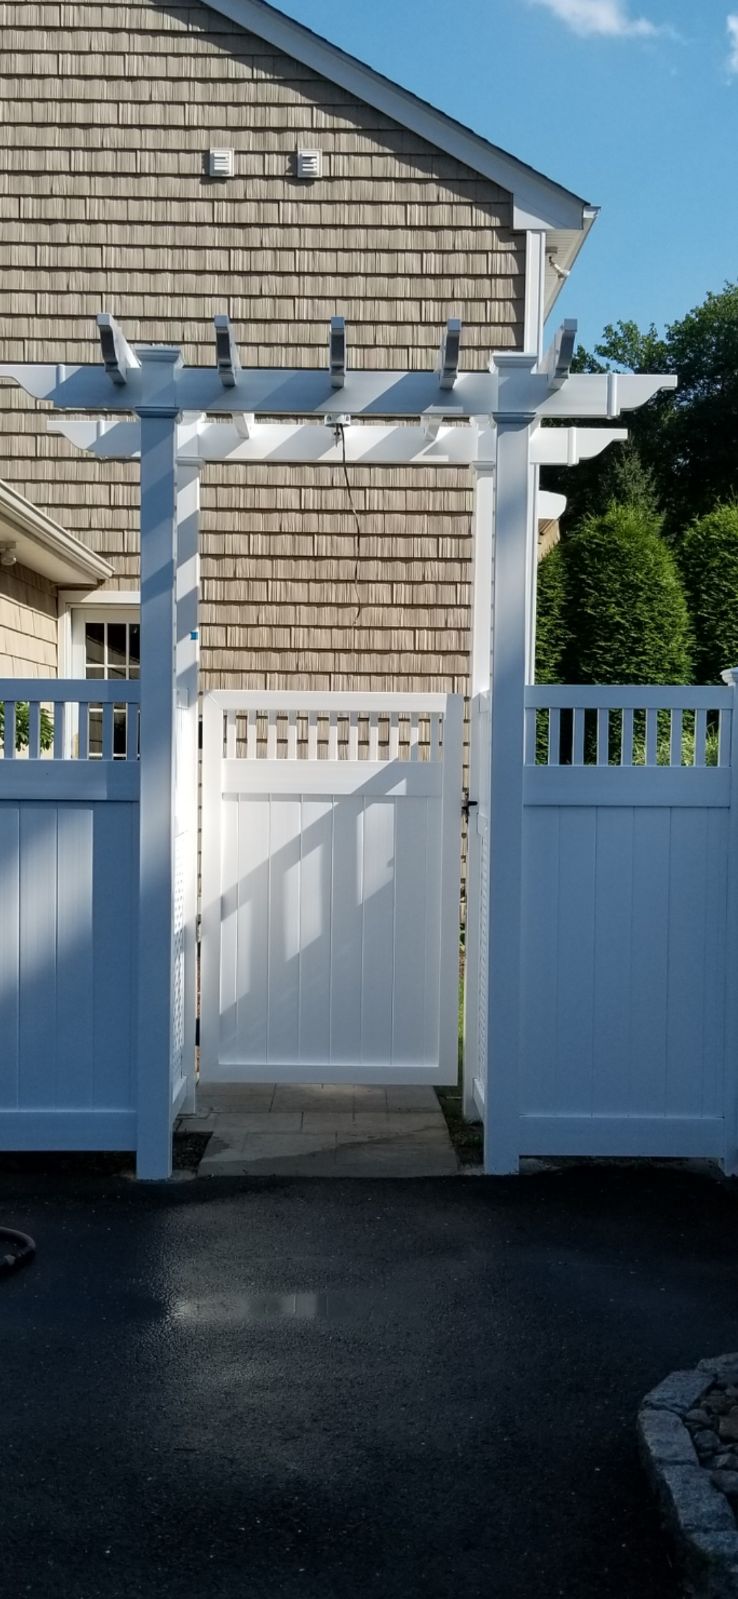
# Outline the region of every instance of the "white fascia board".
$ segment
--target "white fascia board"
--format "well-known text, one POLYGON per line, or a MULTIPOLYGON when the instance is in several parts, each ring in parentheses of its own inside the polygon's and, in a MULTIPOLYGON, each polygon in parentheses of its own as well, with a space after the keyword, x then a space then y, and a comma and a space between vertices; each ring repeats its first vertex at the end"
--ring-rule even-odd
POLYGON ((579 232, 583 229, 585 212, 592 209, 582 199, 445 114, 262 0, 210 0, 211 8, 304 65, 466 165, 513 196, 513 229, 518 230, 571 230, 579 232))
POLYGON ((58 584, 101 583, 113 575, 114 568, 4 482, 0 482, 0 542, 14 544, 17 562, 58 584))

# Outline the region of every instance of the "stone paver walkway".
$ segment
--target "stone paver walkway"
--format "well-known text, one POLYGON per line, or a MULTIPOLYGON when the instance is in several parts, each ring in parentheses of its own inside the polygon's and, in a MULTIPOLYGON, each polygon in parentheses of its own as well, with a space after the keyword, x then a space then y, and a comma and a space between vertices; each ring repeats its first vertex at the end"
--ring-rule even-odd
POLYGON ((212 1133, 198 1175, 255 1175, 375 1177, 415 1177, 456 1175, 459 1166, 439 1103, 433 1088, 229 1084, 203 1086, 198 1093, 198 1114, 179 1117, 178 1128, 183 1131, 206 1131, 212 1133))

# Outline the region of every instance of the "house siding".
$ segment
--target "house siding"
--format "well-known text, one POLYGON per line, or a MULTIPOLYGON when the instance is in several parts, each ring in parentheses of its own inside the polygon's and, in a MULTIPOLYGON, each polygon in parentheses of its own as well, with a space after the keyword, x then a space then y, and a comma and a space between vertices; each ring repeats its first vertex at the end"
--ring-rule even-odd
POLYGON ((57 591, 55 583, 17 563, 13 568, 0 568, 0 677, 47 678, 57 676, 57 591))
MULTIPOLYGON (((214 361, 212 315, 226 309, 237 326, 244 365, 310 367, 327 361, 327 319, 345 314, 352 365, 411 369, 432 366, 447 315, 464 318, 463 366, 484 368, 491 350, 522 347, 525 236, 512 231, 511 196, 259 39, 201 5, 4 4, 0 142, 0 360, 78 362, 97 358, 94 315, 105 308, 121 319, 130 340, 178 343, 190 363, 214 361), (307 186, 292 175, 297 143, 321 147, 323 179, 307 186), (207 150, 224 145, 236 150, 236 178, 214 183, 203 175, 207 150)), ((465 690, 469 639, 471 490, 468 471, 349 469, 361 533, 357 534, 340 469, 210 467, 203 473, 202 660, 204 686, 465 690)), ((125 463, 100 466, 46 431, 46 416, 17 389, 1 388, 0 476, 116 565, 115 586, 130 590, 138 581, 138 468, 125 463)))

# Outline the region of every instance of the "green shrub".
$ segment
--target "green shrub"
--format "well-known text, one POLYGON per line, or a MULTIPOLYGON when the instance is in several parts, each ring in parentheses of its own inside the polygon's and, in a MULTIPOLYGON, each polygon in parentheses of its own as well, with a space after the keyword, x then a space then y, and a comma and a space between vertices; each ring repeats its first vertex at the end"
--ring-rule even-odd
POLYGON ((690 681, 692 672, 690 623, 682 581, 672 553, 661 537, 659 516, 640 505, 611 503, 603 514, 587 517, 561 547, 564 553, 568 642, 563 663, 567 681, 574 683, 682 683, 690 681))
POLYGON ((538 570, 536 645, 536 682, 546 684, 561 682, 562 665, 568 637, 566 614, 566 581, 563 547, 557 544, 541 561, 538 570))
POLYGON ((708 683, 718 680, 723 669, 738 664, 738 501, 717 506, 713 511, 692 522, 677 546, 677 555, 683 575, 695 641, 695 670, 697 682, 708 683))

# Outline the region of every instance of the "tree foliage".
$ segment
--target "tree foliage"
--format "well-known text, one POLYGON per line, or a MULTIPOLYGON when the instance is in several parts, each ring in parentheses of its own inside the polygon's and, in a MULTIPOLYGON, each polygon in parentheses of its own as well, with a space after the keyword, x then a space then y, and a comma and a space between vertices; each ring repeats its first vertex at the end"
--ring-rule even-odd
POLYGON ((672 553, 660 535, 660 518, 642 507, 612 503, 602 515, 588 517, 559 547, 558 571, 546 572, 551 555, 541 565, 539 580, 539 638, 544 635, 539 657, 539 680, 579 683, 682 683, 691 680, 691 629, 681 578, 672 553), (561 656, 556 660, 557 641, 561 641, 561 656))
MULTIPOLYGON (((645 471, 651 475, 658 501, 665 514, 667 537, 677 539, 685 523, 712 510, 717 502, 730 500, 738 491, 738 284, 727 284, 721 293, 708 293, 703 303, 669 326, 662 337, 653 325, 643 332, 632 320, 607 325, 593 353, 579 348, 574 366, 580 371, 662 372, 679 376, 678 391, 661 394, 640 410, 627 415, 629 433, 645 471)), ((569 497, 568 526, 605 509, 611 495, 613 462, 623 450, 616 445, 595 461, 584 463, 579 468, 553 473, 548 484, 569 497)))
POLYGON ((695 672, 697 681, 705 683, 715 682, 726 667, 738 665, 738 501, 734 500, 693 521, 679 542, 678 555, 690 609, 695 640, 695 672))
POLYGON ((566 593, 566 576, 564 566, 564 553, 561 545, 556 545, 545 557, 539 566, 538 573, 537 621, 536 630, 536 680, 540 683, 555 683, 561 681, 561 673, 568 637, 566 593))

